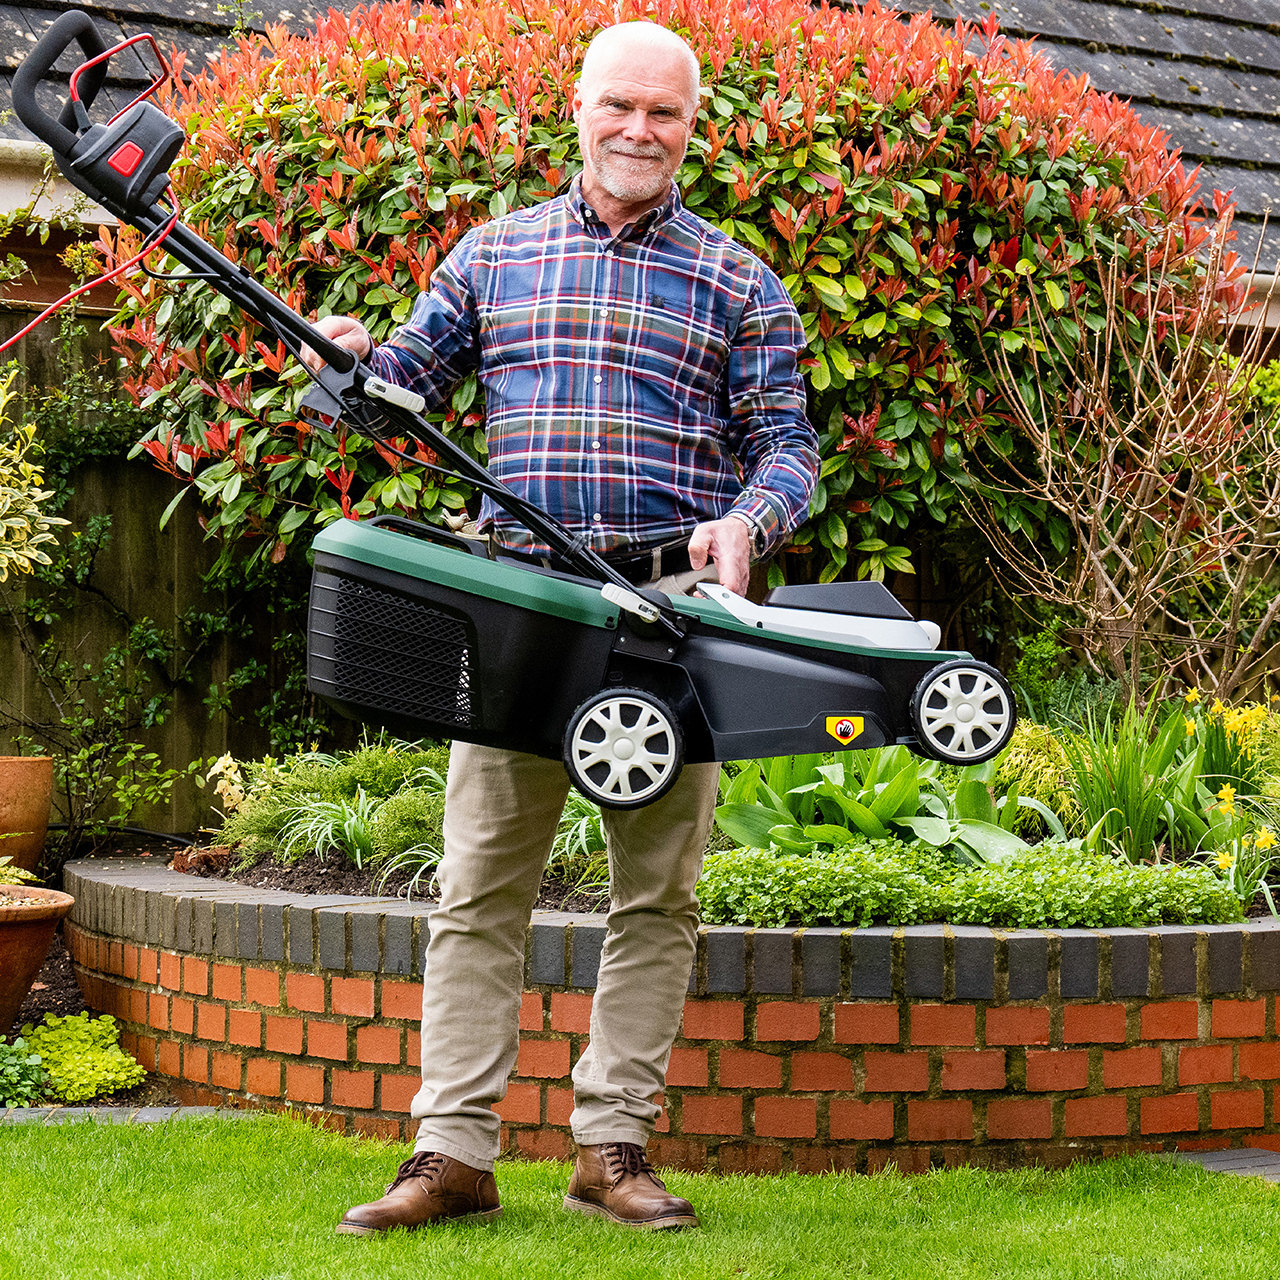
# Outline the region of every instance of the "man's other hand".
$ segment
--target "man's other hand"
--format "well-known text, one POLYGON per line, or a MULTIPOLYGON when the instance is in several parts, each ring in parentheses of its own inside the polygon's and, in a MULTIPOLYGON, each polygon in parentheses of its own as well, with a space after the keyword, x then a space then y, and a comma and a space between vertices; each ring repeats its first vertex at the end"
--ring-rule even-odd
MULTIPOLYGON (((329 316, 318 320, 313 327, 341 348, 351 351, 361 360, 365 359, 372 350, 373 344, 369 333, 361 323, 352 317, 329 316)), ((324 367, 325 361, 309 346, 303 345, 300 355, 304 364, 316 371, 324 367)))
POLYGON ((709 556, 716 564, 720 584, 739 595, 745 595, 748 586, 750 567, 750 533, 745 522, 735 517, 728 517, 698 525, 693 532, 688 549, 691 568, 701 570, 706 566, 709 556))

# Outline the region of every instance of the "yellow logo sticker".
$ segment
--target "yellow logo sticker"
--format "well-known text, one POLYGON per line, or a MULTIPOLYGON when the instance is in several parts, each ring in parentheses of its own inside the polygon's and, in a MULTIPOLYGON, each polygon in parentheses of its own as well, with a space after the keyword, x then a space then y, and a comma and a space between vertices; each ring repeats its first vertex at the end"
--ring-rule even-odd
POLYGON ((862 734, 864 727, 864 720, 861 716, 839 715, 826 717, 826 732, 843 745, 847 745, 862 734))

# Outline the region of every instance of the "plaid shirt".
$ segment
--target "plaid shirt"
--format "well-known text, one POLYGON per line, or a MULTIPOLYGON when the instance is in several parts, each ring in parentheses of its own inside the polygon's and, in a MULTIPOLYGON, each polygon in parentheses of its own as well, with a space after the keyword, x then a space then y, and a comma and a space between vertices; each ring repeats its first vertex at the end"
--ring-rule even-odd
MULTIPOLYGON (((409 321, 367 361, 380 376, 424 395, 430 409, 443 405, 457 382, 475 369, 484 390, 490 471, 605 553, 687 538, 697 524, 738 510, 752 517, 771 545, 804 519, 818 471, 817 438, 808 422, 796 355, 805 342, 799 317, 780 281, 759 259, 682 206, 676 193, 614 237, 581 197, 576 179, 567 194, 471 229, 435 272, 430 291, 418 297, 409 321)), ((541 554, 548 548, 485 497, 479 527, 493 530, 503 545, 541 554)))

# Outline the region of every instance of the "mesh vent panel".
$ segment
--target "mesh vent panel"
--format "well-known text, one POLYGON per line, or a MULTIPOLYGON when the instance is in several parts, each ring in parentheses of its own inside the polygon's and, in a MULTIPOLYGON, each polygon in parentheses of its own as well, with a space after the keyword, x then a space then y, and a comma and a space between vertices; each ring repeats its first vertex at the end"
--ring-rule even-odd
POLYGON ((334 623, 334 692, 342 700, 403 716, 418 718, 461 728, 473 726, 473 671, 471 650, 464 621, 423 604, 343 578, 338 581, 334 623))

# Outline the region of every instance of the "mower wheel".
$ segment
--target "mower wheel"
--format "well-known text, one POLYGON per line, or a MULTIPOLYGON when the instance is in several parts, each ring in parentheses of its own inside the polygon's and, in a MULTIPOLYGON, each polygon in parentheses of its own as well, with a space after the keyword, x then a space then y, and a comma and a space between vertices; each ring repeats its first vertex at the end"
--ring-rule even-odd
POLYGON ((935 666, 919 681, 912 699, 912 720, 921 753, 957 766, 981 763, 995 756, 1007 746, 1016 724, 1016 702, 1010 685, 998 669, 974 660, 955 660, 935 666))
POLYGON ((662 700, 640 689, 607 689, 584 702, 572 716, 566 729, 563 746, 564 764, 573 783, 582 794, 603 808, 623 810, 642 807, 657 800, 675 784, 683 764, 683 740, 678 719, 662 700))

